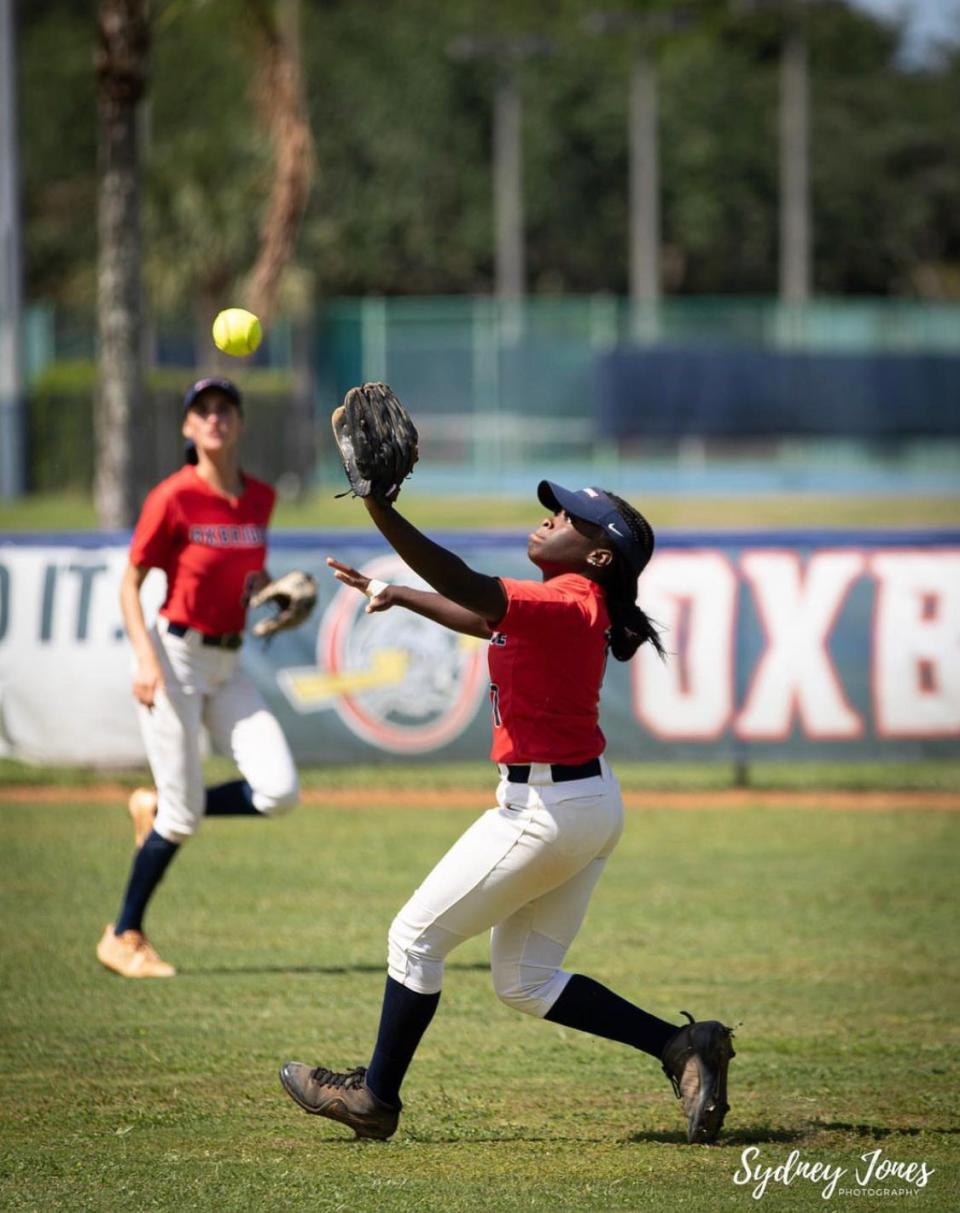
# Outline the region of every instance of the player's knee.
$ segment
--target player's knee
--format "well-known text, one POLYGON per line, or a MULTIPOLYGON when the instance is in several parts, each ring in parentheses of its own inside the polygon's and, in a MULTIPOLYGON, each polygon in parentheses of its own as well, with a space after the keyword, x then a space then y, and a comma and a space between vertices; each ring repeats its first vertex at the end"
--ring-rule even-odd
POLYGON ((282 785, 267 789, 256 788, 253 798, 256 809, 265 816, 278 817, 290 812, 297 804, 299 800, 299 785, 296 777, 282 785))
POLYGON ((161 836, 165 841, 178 846, 186 842, 191 838, 194 831, 186 832, 179 831, 171 828, 159 828, 155 825, 153 831, 161 836))
POLYGON ((388 973, 396 981, 417 993, 430 994, 439 992, 442 987, 444 971, 444 955, 438 951, 435 942, 430 936, 414 928, 401 911, 392 922, 388 935, 388 973))
POLYGON ((567 977, 560 970, 535 967, 526 968, 513 965, 508 968, 493 967, 491 973, 496 994, 504 1004, 519 1012, 540 1018, 544 1017, 558 997, 567 977))
POLYGON ((184 843, 196 833, 203 820, 203 806, 186 804, 171 806, 161 802, 154 820, 153 830, 167 841, 178 845, 184 843))

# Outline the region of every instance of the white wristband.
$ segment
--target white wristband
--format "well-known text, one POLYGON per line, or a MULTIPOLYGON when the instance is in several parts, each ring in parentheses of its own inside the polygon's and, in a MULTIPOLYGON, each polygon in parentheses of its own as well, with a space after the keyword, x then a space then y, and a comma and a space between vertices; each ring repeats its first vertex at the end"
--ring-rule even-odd
POLYGON ((364 592, 367 597, 371 599, 379 595, 387 588, 389 583, 376 579, 370 579, 364 592))

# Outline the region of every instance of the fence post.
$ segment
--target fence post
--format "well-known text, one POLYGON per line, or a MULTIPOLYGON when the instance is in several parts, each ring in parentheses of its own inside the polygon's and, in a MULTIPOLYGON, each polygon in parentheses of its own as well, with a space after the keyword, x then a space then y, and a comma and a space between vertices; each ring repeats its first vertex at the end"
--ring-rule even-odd
POLYGON ((477 295, 473 300, 472 319, 472 391, 475 421, 473 439, 473 463, 478 485, 485 482, 499 485, 502 463, 500 432, 500 341, 499 308, 493 299, 477 295))
POLYGON ((388 327, 387 300, 382 297, 366 297, 361 302, 361 368, 363 382, 378 382, 387 380, 388 327))
MULTIPOLYGON (((589 341, 594 363, 593 372, 595 378, 595 365, 597 356, 616 347, 619 337, 619 302, 616 296, 609 294, 594 294, 589 299, 588 324, 589 341)), ((592 414, 594 426, 593 449, 593 465, 599 475, 608 475, 612 481, 618 475, 620 467, 619 445, 617 439, 596 433, 596 417, 598 404, 596 383, 594 378, 590 400, 584 402, 584 408, 592 414)))

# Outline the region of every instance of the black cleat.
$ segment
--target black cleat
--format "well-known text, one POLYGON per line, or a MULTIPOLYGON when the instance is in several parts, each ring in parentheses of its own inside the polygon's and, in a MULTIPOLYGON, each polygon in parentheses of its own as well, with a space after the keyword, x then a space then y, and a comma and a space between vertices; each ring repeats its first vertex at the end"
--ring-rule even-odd
POLYGON ((281 1068, 279 1074, 283 1087, 295 1102, 308 1113, 327 1117, 353 1128, 358 1138, 386 1140, 395 1132, 402 1106, 392 1107, 383 1102, 368 1089, 365 1082, 366 1068, 360 1067, 348 1072, 334 1072, 321 1067, 314 1068, 299 1062, 287 1062, 281 1068))
POLYGON ((664 1072, 670 1080, 687 1118, 687 1142, 707 1144, 716 1141, 729 1107, 727 1100, 727 1075, 729 1062, 735 1055, 732 1043, 733 1030, 716 1021, 697 1021, 686 1011, 682 1011, 691 1022, 679 1029, 667 1044, 662 1057, 664 1072))

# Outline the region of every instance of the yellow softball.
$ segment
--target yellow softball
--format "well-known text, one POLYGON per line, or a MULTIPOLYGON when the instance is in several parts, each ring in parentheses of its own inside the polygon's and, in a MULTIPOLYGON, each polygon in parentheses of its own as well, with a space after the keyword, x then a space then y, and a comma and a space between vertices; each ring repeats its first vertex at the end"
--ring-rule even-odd
POLYGON ((229 308, 219 312, 214 321, 212 331, 214 341, 218 349, 230 355, 239 357, 252 354, 258 347, 262 339, 262 328, 257 316, 243 308, 229 308))

